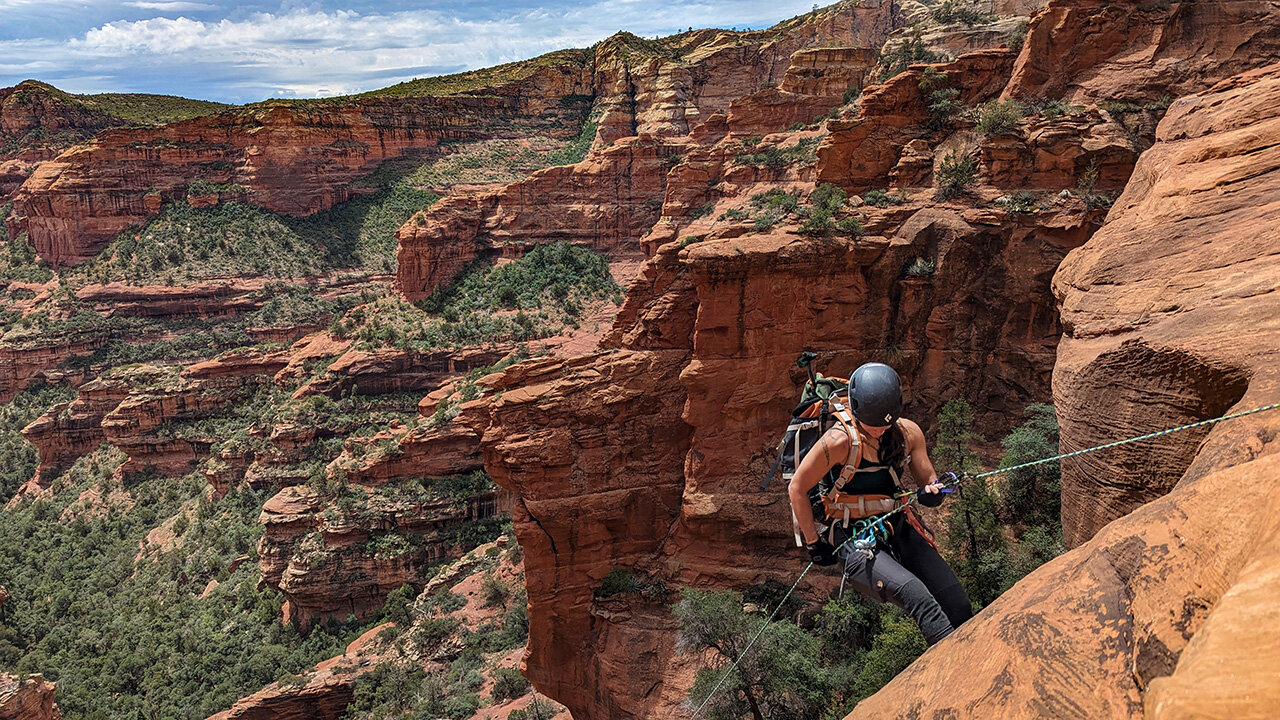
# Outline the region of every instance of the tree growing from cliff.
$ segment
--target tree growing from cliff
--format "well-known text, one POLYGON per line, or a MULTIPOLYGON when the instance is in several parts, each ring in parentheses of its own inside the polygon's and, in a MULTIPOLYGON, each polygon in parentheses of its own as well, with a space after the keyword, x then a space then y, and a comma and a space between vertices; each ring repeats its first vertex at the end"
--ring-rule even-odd
POLYGON ((815 638, 788 621, 769 622, 762 615, 744 612, 742 594, 731 591, 700 592, 685 588, 673 610, 680 627, 679 645, 682 650, 695 652, 714 651, 715 661, 697 672, 694 685, 689 694, 689 702, 696 707, 706 701, 705 717, 714 720, 736 720, 747 714, 755 720, 813 717, 821 706, 827 685, 825 673, 818 663, 820 645, 815 638), (741 657, 715 695, 707 699, 730 665, 741 657), (748 652, 748 646, 758 633, 758 638, 748 652))
MULTIPOLYGON (((962 484, 947 519, 947 531, 944 549, 949 563, 964 585, 970 597, 981 605, 987 604, 1003 590, 1003 574, 1009 563, 1009 550, 999 520, 997 499, 985 479, 970 479, 962 484)), ((982 439, 973 429, 972 411, 966 401, 956 397, 945 404, 938 415, 939 427, 935 442, 934 457, 940 470, 951 470, 958 473, 975 471, 978 467, 978 459, 972 445, 982 439)))

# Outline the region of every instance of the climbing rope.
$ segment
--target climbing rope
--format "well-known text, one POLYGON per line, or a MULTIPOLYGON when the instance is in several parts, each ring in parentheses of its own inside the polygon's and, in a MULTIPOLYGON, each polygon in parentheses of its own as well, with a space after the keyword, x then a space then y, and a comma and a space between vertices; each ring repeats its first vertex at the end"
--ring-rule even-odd
MULTIPOLYGON (((1280 401, 1248 410, 1170 428, 1089 448, 1074 451, 973 475, 966 474, 958 476, 952 475, 955 479, 941 485, 945 488, 954 488, 967 479, 978 479, 1061 460, 1072 457, 1154 438, 1190 429, 1280 408, 1280 401)), ((907 501, 893 510, 866 519, 860 523, 854 533, 836 548, 837 553, 846 544, 854 542, 856 547, 869 543, 874 546, 877 533, 883 531, 887 520, 904 511, 914 501, 915 492, 899 493, 897 497, 906 497, 907 501)), ((743 651, 724 673, 696 710, 690 720, 696 720, 703 710, 727 679, 742 661, 764 631, 773 620, 814 564, 811 560, 743 651)))

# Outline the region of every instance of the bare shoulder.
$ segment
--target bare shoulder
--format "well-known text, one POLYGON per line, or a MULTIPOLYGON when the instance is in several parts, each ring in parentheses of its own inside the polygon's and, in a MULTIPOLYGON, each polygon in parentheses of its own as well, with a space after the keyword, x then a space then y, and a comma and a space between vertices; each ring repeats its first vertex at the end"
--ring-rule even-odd
POLYGON ((901 418, 899 424, 902 430, 908 446, 912 448, 919 448, 924 446, 925 442, 925 437, 923 432, 917 423, 909 419, 901 418))
POLYGON ((829 429, 824 435, 822 440, 834 455, 838 451, 844 454, 850 446, 850 437, 843 427, 838 424, 829 429))

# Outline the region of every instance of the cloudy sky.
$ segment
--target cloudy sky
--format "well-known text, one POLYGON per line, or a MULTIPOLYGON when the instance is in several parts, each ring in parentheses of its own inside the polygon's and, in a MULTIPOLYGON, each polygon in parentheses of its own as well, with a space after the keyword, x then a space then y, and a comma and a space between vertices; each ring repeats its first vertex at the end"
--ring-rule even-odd
POLYGON ((568 47, 584 47, 623 29, 642 35, 670 34, 691 27, 761 28, 811 9, 813 0, 521 0, 347 1, 251 0, 235 3, 213 0, 0 0, 0 88, 32 77, 71 92, 152 92, 238 103, 273 97, 317 97, 368 90, 419 77, 449 73, 517 60, 568 47))

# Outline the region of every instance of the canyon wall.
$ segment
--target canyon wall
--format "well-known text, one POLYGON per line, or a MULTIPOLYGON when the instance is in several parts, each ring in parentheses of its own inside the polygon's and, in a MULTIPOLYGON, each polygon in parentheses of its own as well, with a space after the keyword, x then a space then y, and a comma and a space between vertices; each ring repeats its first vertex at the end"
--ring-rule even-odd
MULTIPOLYGON (((1093 195, 1127 188, 1111 215, 1113 224, 1144 216, 1130 207, 1146 176, 1133 165, 1150 143, 1159 103, 1135 121, 1125 109, 1090 106, 1021 121, 1011 132, 984 137, 961 119, 946 133, 933 129, 919 65, 886 84, 869 88, 855 115, 827 121, 816 165, 774 173, 745 170, 702 146, 669 172, 662 222, 673 226, 645 239, 652 252, 601 354, 534 368, 517 366, 496 382, 482 443, 489 473, 517 494, 516 533, 528 552, 531 636, 526 669, 537 686, 584 718, 678 717, 690 669, 674 647, 675 627, 662 594, 643 592, 602 602, 594 593, 609 570, 626 569, 649 584, 740 587, 772 578, 789 584, 804 562, 791 546, 787 504, 782 490, 755 491, 803 377, 791 364, 800 349, 817 349, 823 371, 843 374, 865 360, 887 360, 899 368, 909 389, 908 414, 925 422, 951 396, 970 398, 984 424, 999 429, 1027 402, 1047 398, 1053 365, 1082 352, 1069 343, 1056 355, 1059 335, 1075 342, 1080 301, 1063 289, 1067 322, 1060 325, 1049 282, 1068 250, 1089 244, 1104 215, 1093 195), (761 233, 720 216, 764 188, 811 190, 814 177, 860 192, 898 182, 906 199, 883 208, 863 206, 864 236, 808 237, 786 223, 761 233), (941 203, 924 190, 941 156, 953 149, 979 157, 977 186, 956 200, 941 203), (999 195, 1018 191, 1041 199, 1030 215, 991 208, 999 195), (913 277, 902 270, 915 257, 935 260, 934 272, 913 277), (700 200, 670 201, 685 196, 713 200, 709 216, 679 215, 700 200), (610 402, 614 395, 636 398, 621 416, 610 402), (647 392, 637 396, 638 374, 652 378, 647 392), (627 433, 610 441, 614 421, 627 433), (700 196, 695 181, 718 189, 700 196)), ((952 713, 962 717, 1010 706, 1016 717, 1139 716, 1150 684, 1168 673, 1222 592, 1194 592, 1158 574, 1190 578, 1197 559, 1212 554, 1221 525, 1189 525, 1183 540, 1202 550, 1174 551, 1156 536, 1133 540, 1114 524, 1089 545, 1059 559, 1005 597, 852 716, 952 713), (1134 601, 1135 582, 1152 590, 1134 601)), ((1207 90, 1225 73, 1265 63, 1272 32, 1250 28, 1244 45, 1203 45, 1217 54, 1198 56, 1172 38, 1239 32, 1226 26, 1243 16, 1276 28, 1276 11, 1263 2, 1199 12, 1173 7, 1054 2, 1033 23, 1021 54, 989 49, 938 66, 966 104, 1024 94, 1029 68, 1064 48, 1045 38, 1072 26, 1103 28, 1116 52, 1139 52, 1152 42, 1183 61, 1176 82, 1132 73, 1122 81, 1139 97, 1207 90), (1131 37, 1108 23, 1115 13, 1135 14, 1151 26, 1131 37)), ((1160 418, 1133 409, 1093 410, 1103 385, 1071 395, 1061 369, 1055 374, 1065 447, 1091 444, 1088 428, 1105 417, 1116 420, 1103 440, 1236 406, 1254 370, 1132 340, 1109 355, 1115 323, 1100 322, 1104 362, 1079 371, 1102 385, 1132 373, 1117 403, 1159 388, 1160 418), (1197 389, 1178 392, 1174 378, 1197 389)), ((1073 543, 1168 488, 1193 459, 1181 443, 1136 480, 1112 475, 1131 497, 1113 491, 1099 501, 1083 472, 1066 468, 1064 510, 1073 543)), ((1110 234, 1097 254, 1108 270, 1097 286, 1115 285, 1124 248, 1150 262, 1164 255, 1151 244, 1125 244, 1110 234)), ((1192 508, 1156 505, 1124 521, 1181 534, 1174 519, 1192 508)), ((1175 102, 1160 139, 1199 102, 1212 107, 1222 96, 1175 102)), ((1267 284, 1265 273, 1219 292, 1232 297, 1267 284)), ((1142 322, 1185 306, 1173 298, 1151 306, 1142 322)), ((1255 428, 1246 446, 1261 449, 1270 435, 1255 428)), ((1141 271, 1166 284, 1177 272, 1151 268, 1141 271)), ((1244 563, 1241 554, 1216 571, 1226 578, 1244 563)), ((1117 300, 1098 298, 1097 313, 1115 312, 1117 300)), ((1095 60, 1097 77, 1125 70, 1095 60)), ((1171 250, 1213 264, 1218 254, 1171 250)), ((818 592, 833 580, 820 576, 801 592, 818 592)), ((1046 99, 1089 99, 1058 88, 1046 99)), ((1063 268, 1059 288, 1069 282, 1078 259, 1063 268)), ((1208 147, 1186 151, 1189 157, 1217 157, 1208 147)), ((1174 286, 1204 291, 1197 277, 1174 286)), ((1164 171, 1159 149, 1146 167, 1164 171)), ((1270 391, 1259 385, 1249 396, 1260 402, 1270 391)), ((1221 470, 1214 483, 1228 483, 1233 471, 1221 470)), ((707 140, 728 148, 732 135, 707 140)), ((1253 479, 1268 469, 1239 470, 1253 479)))
MULTIPOLYGON (((1280 687, 1274 678, 1277 509, 1271 486, 1280 468, 1280 414, 1272 412, 1063 461, 1063 528, 1077 548, 1033 573, 849 715, 850 719, 924 716, 1231 718, 1270 718, 1280 711, 1280 687)), ((1205 93, 1176 101, 1159 127, 1157 146, 1145 154, 1103 229, 1068 257, 1054 279, 1066 326, 1053 379, 1064 449, 1086 447, 1155 429, 1275 402, 1280 396, 1280 301, 1274 292, 1280 272, 1280 201, 1274 192, 1280 167, 1280 66, 1226 80, 1205 93)))
POLYGON ((199 179, 228 188, 229 196, 289 215, 309 215, 371 190, 352 186, 352 181, 371 173, 382 161, 432 149, 441 141, 509 137, 540 130, 552 135, 565 135, 586 109, 577 98, 589 90, 581 52, 567 52, 542 65, 527 77, 488 85, 475 94, 451 96, 356 96, 328 101, 269 101, 161 127, 109 130, 39 166, 14 196, 14 215, 8 220, 11 234, 26 232, 39 255, 53 266, 74 265, 89 259, 110 237, 158 213, 164 202, 186 199, 190 184, 199 179))

